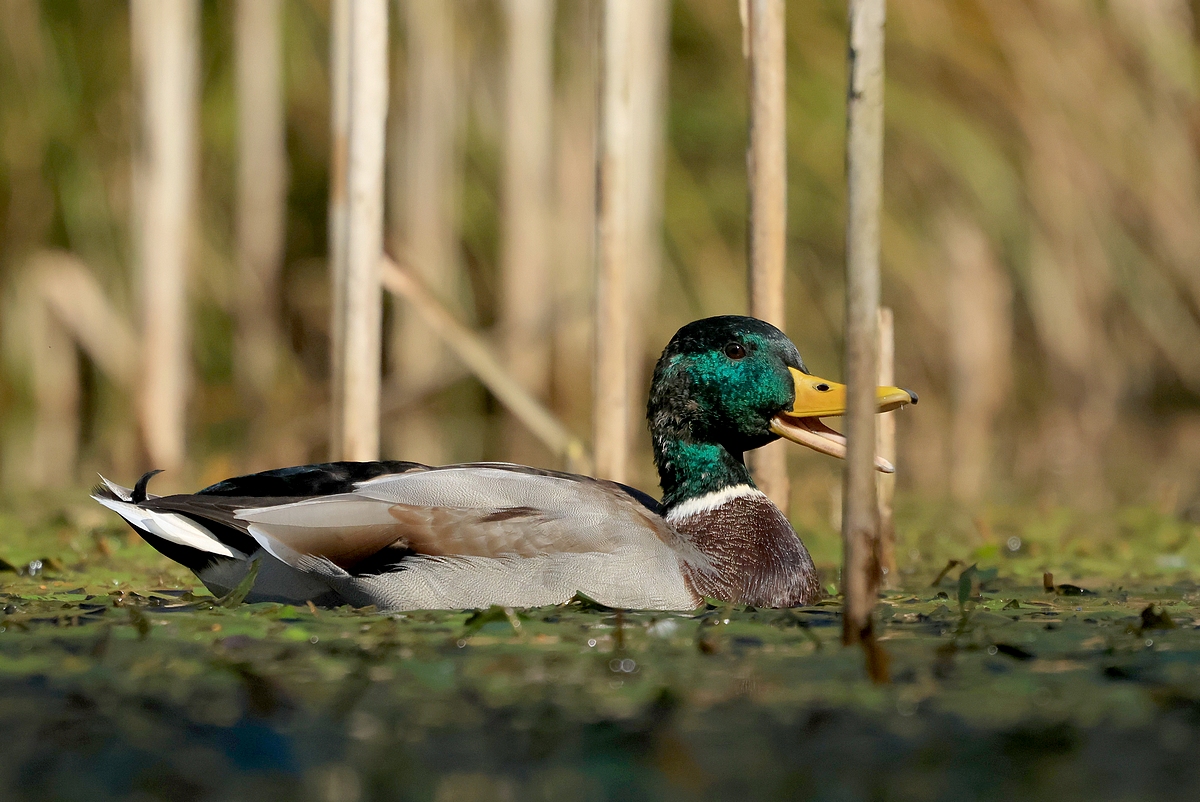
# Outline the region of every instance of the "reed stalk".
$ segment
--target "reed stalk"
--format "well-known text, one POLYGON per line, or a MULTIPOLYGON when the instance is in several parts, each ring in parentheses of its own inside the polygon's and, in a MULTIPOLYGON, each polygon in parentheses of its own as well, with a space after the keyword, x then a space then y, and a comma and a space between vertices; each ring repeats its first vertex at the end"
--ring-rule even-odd
MULTIPOLYGON (((549 392, 551 355, 550 329, 553 297, 550 264, 550 201, 552 156, 553 44, 554 3, 549 0, 506 0, 508 26, 502 223, 501 283, 499 305, 500 327, 503 333, 505 361, 514 377, 536 398, 546 399, 549 392)), ((524 440, 516 430, 506 432, 507 450, 514 461, 523 461, 526 451, 524 440)))
POLYGON ((605 0, 603 11, 602 80, 600 99, 599 198, 594 385, 593 392, 594 449, 597 475, 616 481, 626 480, 629 454, 629 274, 630 97, 631 93, 630 46, 633 0, 605 0))
POLYGON ((879 263, 882 186, 884 0, 849 0, 849 86, 847 106, 847 142, 848 224, 847 230, 846 353, 847 410, 844 416, 847 440, 842 529, 844 548, 843 585, 843 643, 863 642, 867 650, 869 674, 877 680, 887 679, 882 652, 875 643, 872 617, 880 581, 879 525, 874 462, 876 443, 875 396, 878 359, 877 319, 880 293, 879 263))
MULTIPOLYGON (((459 230, 462 145, 460 134, 462 110, 457 74, 456 11, 464 6, 439 0, 404 0, 405 60, 404 124, 396 126, 392 183, 391 229, 398 246, 395 252, 414 266, 422 281, 448 303, 456 301, 460 288, 459 230)), ((397 310, 390 334, 390 382, 406 395, 423 393, 424 388, 443 385, 448 353, 418 316, 403 308, 397 310)), ((405 458, 439 465, 449 457, 445 434, 436 415, 424 405, 407 412, 389 434, 389 448, 405 458)))
MULTIPOLYGON (((785 330, 786 212, 787 178, 785 0, 747 0, 744 4, 744 25, 750 76, 750 133, 747 160, 749 179, 749 314, 785 330)), ((789 503, 786 443, 776 442, 749 453, 748 462, 757 485, 786 515, 789 503)))
POLYGON ((139 90, 140 133, 135 170, 136 217, 134 243, 140 293, 142 368, 138 391, 141 436, 152 466, 166 470, 179 469, 185 457, 187 403, 189 391, 189 320, 186 290, 196 171, 196 147, 197 67, 199 3, 194 0, 133 0, 130 7, 133 51, 139 90))
POLYGON ((334 382, 333 450, 339 459, 378 460, 382 321, 380 271, 382 248, 384 151, 388 87, 387 30, 387 0, 339 0, 335 4, 335 33, 344 38, 334 44, 335 75, 348 83, 335 91, 334 128, 335 134, 334 159, 344 156, 346 166, 340 171, 343 184, 332 189, 333 205, 344 203, 344 221, 336 231, 341 240, 332 242, 331 265, 337 291, 334 324, 339 329, 334 339, 341 350, 334 382), (337 143, 339 114, 346 114, 344 153, 337 143), (338 58, 344 59, 344 69, 337 69, 338 58), (336 8, 346 2, 348 9, 336 8))
MULTIPOLYGON (((898 588, 894 510, 896 481, 895 474, 876 473, 879 519, 879 546, 881 573, 884 586, 888 588, 898 588)), ((878 311, 878 370, 877 383, 882 386, 893 386, 895 382, 895 356, 894 313, 890 307, 880 307, 878 311)), ((895 466, 897 461, 896 444, 896 423, 893 411, 878 415, 876 453, 895 466)))
POLYGON ((274 383, 278 360, 281 354, 279 309, 280 277, 283 256, 287 182, 287 159, 284 125, 284 97, 282 83, 282 55, 281 0, 238 0, 236 5, 235 30, 238 131, 238 151, 235 244, 238 279, 234 359, 236 379, 245 396, 262 402, 274 383))

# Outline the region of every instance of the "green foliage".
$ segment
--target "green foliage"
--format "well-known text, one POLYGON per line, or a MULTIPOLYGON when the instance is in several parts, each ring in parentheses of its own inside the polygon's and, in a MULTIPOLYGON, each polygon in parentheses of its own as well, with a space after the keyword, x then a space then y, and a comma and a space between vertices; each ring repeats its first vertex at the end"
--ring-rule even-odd
POLYGON ((965 612, 968 601, 980 598, 982 590, 985 584, 997 578, 999 571, 996 567, 980 570, 977 565, 972 565, 960 574, 957 586, 957 597, 960 610, 965 612))
POLYGON ((261 559, 255 559, 251 563, 245 577, 241 580, 235 588, 216 602, 222 607, 229 608, 237 608, 242 603, 253 588, 260 569, 261 559))

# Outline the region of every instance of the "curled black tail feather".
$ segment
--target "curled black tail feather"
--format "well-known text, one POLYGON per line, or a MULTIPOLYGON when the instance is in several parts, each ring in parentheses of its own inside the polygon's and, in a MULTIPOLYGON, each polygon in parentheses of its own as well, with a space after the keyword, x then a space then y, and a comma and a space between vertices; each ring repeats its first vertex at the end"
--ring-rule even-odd
POLYGON ((147 472, 139 479, 132 490, 131 501, 135 504, 141 504, 147 500, 147 491, 149 480, 156 475, 163 472, 162 469, 156 469, 147 472))

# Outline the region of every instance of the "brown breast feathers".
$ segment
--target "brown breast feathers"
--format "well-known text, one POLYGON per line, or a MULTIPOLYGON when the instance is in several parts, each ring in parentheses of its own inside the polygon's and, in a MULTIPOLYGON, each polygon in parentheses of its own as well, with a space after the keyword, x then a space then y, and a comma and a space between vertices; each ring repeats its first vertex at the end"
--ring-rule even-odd
POLYGON ((809 553, 787 520, 765 495, 746 487, 745 493, 720 493, 731 496, 715 506, 694 505, 694 510, 688 510, 686 502, 670 514, 669 519, 679 533, 708 558, 712 566, 708 569, 683 562, 682 569, 686 581, 697 595, 761 607, 790 607, 810 604, 822 595, 818 577, 809 553))

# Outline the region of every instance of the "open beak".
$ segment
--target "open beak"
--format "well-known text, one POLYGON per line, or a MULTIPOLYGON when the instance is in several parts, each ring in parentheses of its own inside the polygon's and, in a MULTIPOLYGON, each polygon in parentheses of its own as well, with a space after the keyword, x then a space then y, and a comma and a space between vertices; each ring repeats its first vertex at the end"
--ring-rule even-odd
MULTIPOLYGON (((795 385, 796 398, 791 410, 777 414, 771 421, 771 431, 780 436, 828 455, 843 459, 846 455, 846 438, 823 423, 819 418, 844 415, 846 404, 846 386, 789 368, 795 385)), ((877 388, 877 412, 887 412, 918 401, 917 395, 897 387, 881 387, 877 388)), ((876 455, 875 466, 880 472, 893 473, 895 468, 886 460, 876 455)))

